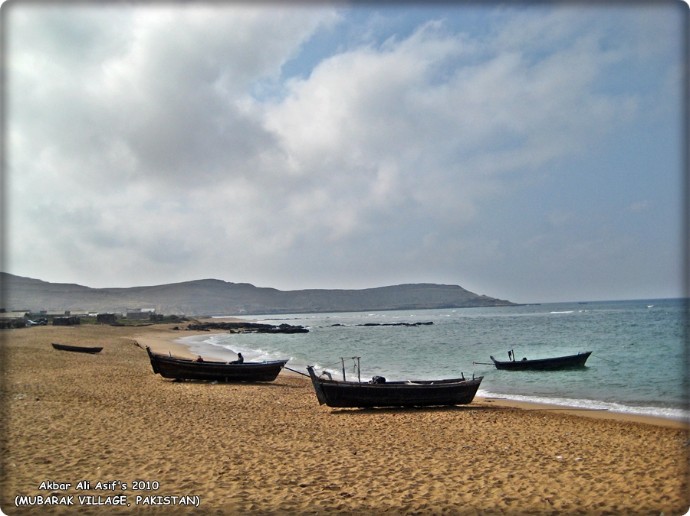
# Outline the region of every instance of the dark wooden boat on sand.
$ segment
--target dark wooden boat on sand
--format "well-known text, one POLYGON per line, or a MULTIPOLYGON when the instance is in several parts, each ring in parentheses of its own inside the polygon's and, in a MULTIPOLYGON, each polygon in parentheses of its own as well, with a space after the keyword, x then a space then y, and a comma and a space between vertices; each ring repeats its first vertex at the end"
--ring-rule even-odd
POLYGON ((154 373, 159 374, 163 377, 178 380, 197 380, 227 382, 269 382, 274 381, 288 360, 281 360, 258 362, 231 363, 218 361, 201 361, 158 354, 153 352, 147 346, 146 350, 149 356, 154 373))
POLYGON ((514 352, 510 351, 509 356, 513 360, 503 361, 496 360, 492 355, 490 357, 496 368, 500 370, 511 370, 515 371, 534 370, 540 371, 549 370, 557 370, 579 368, 585 367, 585 363, 591 354, 591 351, 583 352, 573 355, 539 359, 529 359, 515 360, 514 352))
POLYGON ((387 381, 381 377, 375 377, 368 382, 342 381, 324 378, 316 375, 312 366, 308 366, 307 370, 312 381, 319 404, 325 404, 330 407, 353 408, 388 407, 446 406, 472 403, 483 377, 468 379, 462 378, 435 380, 405 381, 387 381))
POLYGON ((52 343, 53 348, 57 350, 75 352, 94 354, 98 353, 104 348, 100 347, 90 347, 69 345, 56 343, 52 343))

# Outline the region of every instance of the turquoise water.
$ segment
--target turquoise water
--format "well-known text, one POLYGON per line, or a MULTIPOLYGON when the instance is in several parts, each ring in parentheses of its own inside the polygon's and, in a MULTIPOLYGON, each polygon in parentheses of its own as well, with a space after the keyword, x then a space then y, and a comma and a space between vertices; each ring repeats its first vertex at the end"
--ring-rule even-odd
POLYGON ((183 339, 193 352, 221 358, 232 357, 238 350, 249 360, 290 357, 289 367, 302 372, 308 363, 342 376, 340 357, 345 357, 347 379, 356 379, 352 357, 361 356, 361 376, 364 381, 377 374, 390 379, 426 379, 484 375, 479 395, 683 419, 689 418, 686 345, 687 339, 687 305, 684 299, 545 304, 512 307, 282 315, 242 317, 251 321, 303 325, 311 330, 306 334, 218 334, 183 339), (521 372, 499 371, 489 364, 489 355, 506 360, 508 350, 514 350, 517 358, 542 358, 585 351, 593 351, 585 369, 548 372, 521 372), (434 322, 430 325, 408 326, 358 326, 371 323, 388 324, 434 322))

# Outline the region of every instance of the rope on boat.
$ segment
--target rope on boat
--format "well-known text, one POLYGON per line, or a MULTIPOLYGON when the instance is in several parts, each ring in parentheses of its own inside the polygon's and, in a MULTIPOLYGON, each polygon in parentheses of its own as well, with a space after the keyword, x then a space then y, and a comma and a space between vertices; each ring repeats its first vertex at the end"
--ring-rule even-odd
POLYGON ((310 376, 300 371, 290 368, 291 367, 284 366, 284 368, 291 371, 307 377, 309 377, 310 376))
POLYGON ((473 365, 495 365, 492 363, 476 362, 473 362, 473 365))
POLYGON ((620 365, 620 362, 618 362, 608 359, 606 359, 598 355, 594 355, 594 353, 592 356, 599 359, 618 365, 620 365))

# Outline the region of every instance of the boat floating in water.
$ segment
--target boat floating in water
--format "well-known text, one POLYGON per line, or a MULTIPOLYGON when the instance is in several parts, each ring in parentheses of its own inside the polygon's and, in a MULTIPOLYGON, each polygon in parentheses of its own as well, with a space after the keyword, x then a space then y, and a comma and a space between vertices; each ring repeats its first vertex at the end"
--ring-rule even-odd
POLYGON ((468 379, 463 377, 437 380, 394 381, 386 381, 384 377, 376 376, 367 382, 340 380, 333 380, 327 372, 328 378, 316 375, 313 366, 307 366, 307 370, 311 379, 319 404, 324 404, 330 407, 349 408, 393 407, 446 406, 468 404, 472 402, 483 378, 479 377, 468 379))
POLYGON ((509 361, 501 361, 494 358, 494 356, 489 356, 496 368, 500 370, 537 370, 541 371, 546 370, 556 370, 580 368, 585 367, 585 363, 591 354, 592 351, 582 352, 572 355, 539 359, 530 359, 524 358, 521 360, 515 360, 514 350, 509 352, 509 361))

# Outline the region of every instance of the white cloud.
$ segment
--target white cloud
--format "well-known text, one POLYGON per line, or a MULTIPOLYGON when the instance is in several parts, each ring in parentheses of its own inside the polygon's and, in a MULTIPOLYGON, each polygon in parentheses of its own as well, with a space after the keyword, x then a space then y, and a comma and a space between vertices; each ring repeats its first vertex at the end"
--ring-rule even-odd
POLYGON ((329 197, 331 215, 315 212, 313 216, 346 235, 367 224, 366 216, 377 217, 388 210, 398 210, 402 204, 413 208, 400 216, 407 225, 414 223, 414 215, 419 210, 437 224, 450 219, 461 225, 471 220, 484 196, 497 192, 501 184, 492 176, 539 168, 584 148, 588 142, 610 130, 616 118, 630 115, 630 101, 597 95, 592 86, 602 66, 594 49, 577 41, 556 56, 546 52, 542 59, 534 61, 514 52, 497 52, 478 63, 464 36, 449 36, 438 23, 425 25, 404 41, 389 40, 380 48, 362 46, 324 60, 309 77, 291 82, 288 96, 278 104, 264 106, 266 124, 289 158, 289 173, 302 179, 303 194, 309 194, 311 184, 318 181, 318 198, 329 197))

